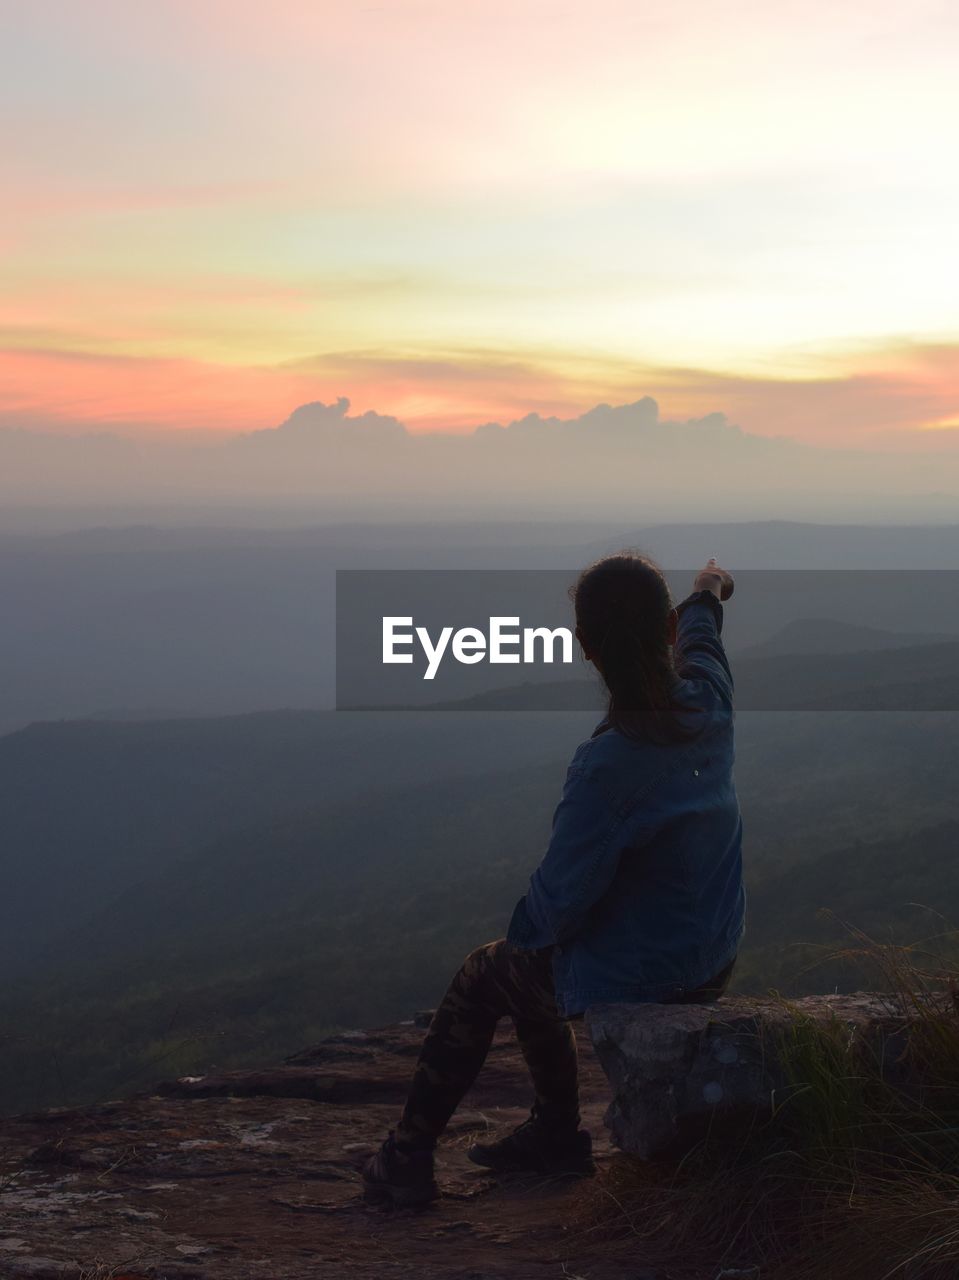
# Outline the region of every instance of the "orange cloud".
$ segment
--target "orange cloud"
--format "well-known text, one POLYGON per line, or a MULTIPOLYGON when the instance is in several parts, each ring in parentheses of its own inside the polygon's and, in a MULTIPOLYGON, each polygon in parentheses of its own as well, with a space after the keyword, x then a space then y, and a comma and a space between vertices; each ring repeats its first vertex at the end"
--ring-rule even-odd
POLYGON ((0 416, 9 423, 77 433, 100 426, 125 431, 195 429, 242 431, 275 424, 296 404, 348 395, 357 413, 371 409, 400 418, 414 431, 466 431, 485 421, 509 422, 530 412, 560 416, 575 415, 598 403, 654 395, 667 418, 696 417, 718 411, 750 432, 834 446, 940 448, 959 439, 959 387, 959 345, 902 343, 855 357, 827 357, 820 377, 753 376, 689 368, 660 368, 546 351, 526 354, 487 348, 445 352, 341 351, 278 366, 234 365, 193 360, 32 349, 0 351, 0 416))

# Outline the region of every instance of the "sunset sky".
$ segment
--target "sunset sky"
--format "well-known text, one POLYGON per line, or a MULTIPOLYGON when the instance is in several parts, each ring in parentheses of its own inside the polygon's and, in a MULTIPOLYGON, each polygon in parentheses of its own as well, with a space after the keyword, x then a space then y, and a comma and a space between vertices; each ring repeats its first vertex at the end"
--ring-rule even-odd
POLYGON ((959 446, 959 171, 955 163, 959 7, 927 0, 598 1, 460 0, 351 4, 317 0, 36 0, 0 9, 3 194, 0 211, 0 425, 64 431, 244 430, 277 424, 299 403, 348 396, 354 413, 374 408, 420 430, 456 429, 537 412, 571 417, 595 404, 655 395, 666 418, 723 412, 750 432, 858 447, 959 446))

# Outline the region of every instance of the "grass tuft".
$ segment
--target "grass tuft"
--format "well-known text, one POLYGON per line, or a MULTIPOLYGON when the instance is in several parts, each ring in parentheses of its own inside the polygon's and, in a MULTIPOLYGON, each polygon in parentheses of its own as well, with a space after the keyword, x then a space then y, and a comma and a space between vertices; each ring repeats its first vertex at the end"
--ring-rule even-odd
POLYGON ((958 1280, 959 1259, 959 970, 949 956, 959 955, 959 935, 940 935, 934 945, 891 946, 852 931, 852 943, 840 955, 871 975, 870 987, 884 992, 893 1030, 866 1042, 840 1020, 815 1019, 788 1005, 793 1016, 773 1047, 786 1084, 776 1091, 772 1113, 735 1139, 709 1137, 677 1163, 646 1162, 621 1154, 581 1195, 570 1230, 578 1245, 634 1260, 665 1280, 711 1280, 724 1268, 758 1268, 764 1280, 958 1280))

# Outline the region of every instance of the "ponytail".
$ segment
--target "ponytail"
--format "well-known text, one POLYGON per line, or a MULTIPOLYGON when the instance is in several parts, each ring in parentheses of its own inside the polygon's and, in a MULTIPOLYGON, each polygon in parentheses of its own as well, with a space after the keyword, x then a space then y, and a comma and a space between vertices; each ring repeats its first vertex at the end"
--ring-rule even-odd
POLYGON ((580 637, 600 671, 609 694, 607 724, 629 737, 666 741, 687 741, 697 736, 699 730, 691 729, 679 717, 690 708, 680 706, 676 699, 677 678, 669 637, 669 618, 673 604, 663 572, 651 560, 636 553, 625 552, 602 559, 583 571, 571 592, 580 637))

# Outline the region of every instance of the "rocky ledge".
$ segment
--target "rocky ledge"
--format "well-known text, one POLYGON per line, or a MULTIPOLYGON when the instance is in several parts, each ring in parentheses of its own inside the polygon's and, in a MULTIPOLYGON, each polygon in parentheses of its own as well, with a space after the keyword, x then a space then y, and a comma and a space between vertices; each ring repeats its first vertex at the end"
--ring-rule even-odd
POLYGON ((830 1037, 842 1061, 863 1063, 867 1054, 880 1061, 887 1084, 908 1084, 905 1049, 911 1023, 891 997, 857 994, 806 997, 792 1002, 728 996, 714 1005, 603 1005, 588 1010, 587 1027, 614 1094, 605 1118, 617 1148, 645 1159, 678 1155, 708 1134, 735 1133, 772 1112, 777 1101, 784 1102, 804 1081, 794 1078, 798 1053, 813 1035, 830 1037))
MULTIPOLYGON (((410 1023, 374 1031, 340 1034, 270 1070, 225 1072, 164 1082, 142 1096, 77 1109, 48 1111, 0 1121, 0 1280, 332 1280, 424 1276, 434 1280, 536 1280, 552 1276, 597 1280, 654 1280, 642 1256, 604 1258, 571 1226, 584 1199, 583 1184, 561 1180, 523 1179, 498 1183, 466 1159, 466 1148, 477 1136, 512 1127, 528 1115, 531 1087, 509 1026, 500 1029, 483 1073, 437 1151, 442 1200, 421 1213, 383 1211, 362 1201, 360 1166, 396 1121, 424 1031, 410 1023)), ((878 1046, 891 1063, 899 1061, 907 1026, 884 999, 859 995, 783 1002, 730 998, 712 1006, 626 1005, 597 1007, 575 1028, 580 1040, 583 1119, 592 1132, 601 1172, 612 1156, 604 1117, 618 1146, 640 1157, 662 1156, 726 1121, 735 1125, 772 1106, 773 1097, 791 1082, 781 1047, 813 1028, 839 1035, 842 1055, 878 1046)))
MULTIPOLYGON (((478 1134, 514 1125, 527 1116, 530 1100, 527 1076, 509 1028, 504 1023, 481 1078, 438 1151, 438 1177, 445 1196, 425 1213, 386 1212, 364 1204, 360 1195, 359 1167, 395 1122, 423 1032, 412 1024, 337 1036, 269 1071, 238 1071, 166 1082, 141 1097, 70 1110, 54 1110, 0 1121, 0 1280, 248 1280, 330 1280, 424 1276, 441 1280, 525 1280, 580 1275, 596 1280, 636 1280, 643 1270, 579 1259, 566 1225, 578 1184, 531 1181, 499 1185, 466 1159, 466 1147, 478 1134)), ((581 1044, 584 1121, 594 1131, 601 1165, 610 1158, 601 1117, 609 1100, 608 1085, 591 1047, 581 1044)))

